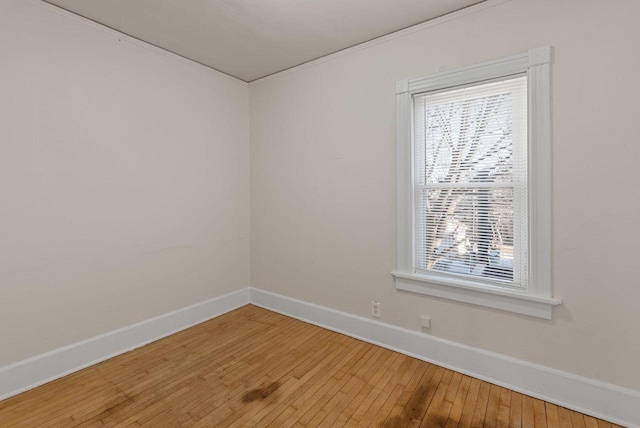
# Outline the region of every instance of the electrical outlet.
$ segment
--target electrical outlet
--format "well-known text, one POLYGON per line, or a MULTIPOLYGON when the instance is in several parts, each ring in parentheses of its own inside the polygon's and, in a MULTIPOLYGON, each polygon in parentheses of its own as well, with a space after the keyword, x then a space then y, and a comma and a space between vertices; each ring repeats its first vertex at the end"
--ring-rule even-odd
POLYGON ((426 315, 421 315, 420 318, 422 328, 427 329, 429 329, 431 326, 431 322, 430 317, 429 317, 426 315))
POLYGON ((379 318, 380 316, 380 302, 373 300, 375 301, 371 301, 371 315, 374 317, 379 318))

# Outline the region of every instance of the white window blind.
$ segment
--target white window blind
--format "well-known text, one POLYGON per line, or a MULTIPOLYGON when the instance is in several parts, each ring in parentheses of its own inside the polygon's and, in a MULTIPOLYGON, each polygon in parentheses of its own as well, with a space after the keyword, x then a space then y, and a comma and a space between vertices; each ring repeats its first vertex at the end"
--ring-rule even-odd
POLYGON ((414 110, 413 139, 414 271, 420 274, 465 277, 492 285, 526 289, 528 276, 527 165, 527 75, 518 75, 500 80, 413 95, 414 110))

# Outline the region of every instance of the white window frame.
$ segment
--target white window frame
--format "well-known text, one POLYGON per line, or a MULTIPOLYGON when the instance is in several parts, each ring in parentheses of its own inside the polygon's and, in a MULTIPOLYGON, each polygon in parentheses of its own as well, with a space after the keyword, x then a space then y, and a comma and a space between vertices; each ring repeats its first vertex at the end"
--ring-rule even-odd
POLYGON ((397 289, 499 309, 551 320, 553 306, 562 302, 552 296, 551 191, 551 112, 550 79, 551 47, 542 47, 500 59, 417 78, 398 81, 396 89, 397 101, 397 267, 393 273, 397 289), (529 234, 528 287, 523 291, 488 285, 472 279, 420 274, 416 272, 413 259, 414 247, 413 146, 413 96, 422 93, 492 80, 525 73, 527 77, 528 115, 528 225, 529 234))

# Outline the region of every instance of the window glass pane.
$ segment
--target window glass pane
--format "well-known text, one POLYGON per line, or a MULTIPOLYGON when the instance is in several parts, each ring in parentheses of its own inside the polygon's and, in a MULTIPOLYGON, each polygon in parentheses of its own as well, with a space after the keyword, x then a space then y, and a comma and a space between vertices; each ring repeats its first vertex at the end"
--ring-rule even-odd
POLYGON ((448 273, 467 275, 492 280, 514 281, 514 230, 513 187, 484 187, 482 188, 454 188, 444 189, 426 188, 416 189, 418 204, 421 208, 417 214, 418 233, 424 237, 420 242, 423 257, 417 261, 418 268, 448 273))
POLYGON ((513 79, 420 96, 418 103, 425 107, 419 109, 424 113, 416 121, 416 131, 424 135, 424 165, 419 168, 425 182, 436 183, 497 181, 512 182, 514 119, 526 120, 526 117, 514 117, 520 106, 516 105, 523 97, 526 102, 526 77, 513 79))
POLYGON ((527 94, 526 77, 517 77, 495 82, 419 95, 414 98, 414 161, 415 243, 414 262, 417 270, 468 276, 484 279, 502 281, 504 285, 526 286, 527 234, 527 167, 527 94))

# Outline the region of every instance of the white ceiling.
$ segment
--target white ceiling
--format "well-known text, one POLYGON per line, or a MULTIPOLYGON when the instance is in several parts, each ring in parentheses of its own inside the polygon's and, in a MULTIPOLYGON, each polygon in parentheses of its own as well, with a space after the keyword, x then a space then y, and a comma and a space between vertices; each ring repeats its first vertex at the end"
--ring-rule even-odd
POLYGON ((461 9, 484 0, 44 0, 65 9, 139 39, 246 81, 251 81, 404 28, 461 9))

